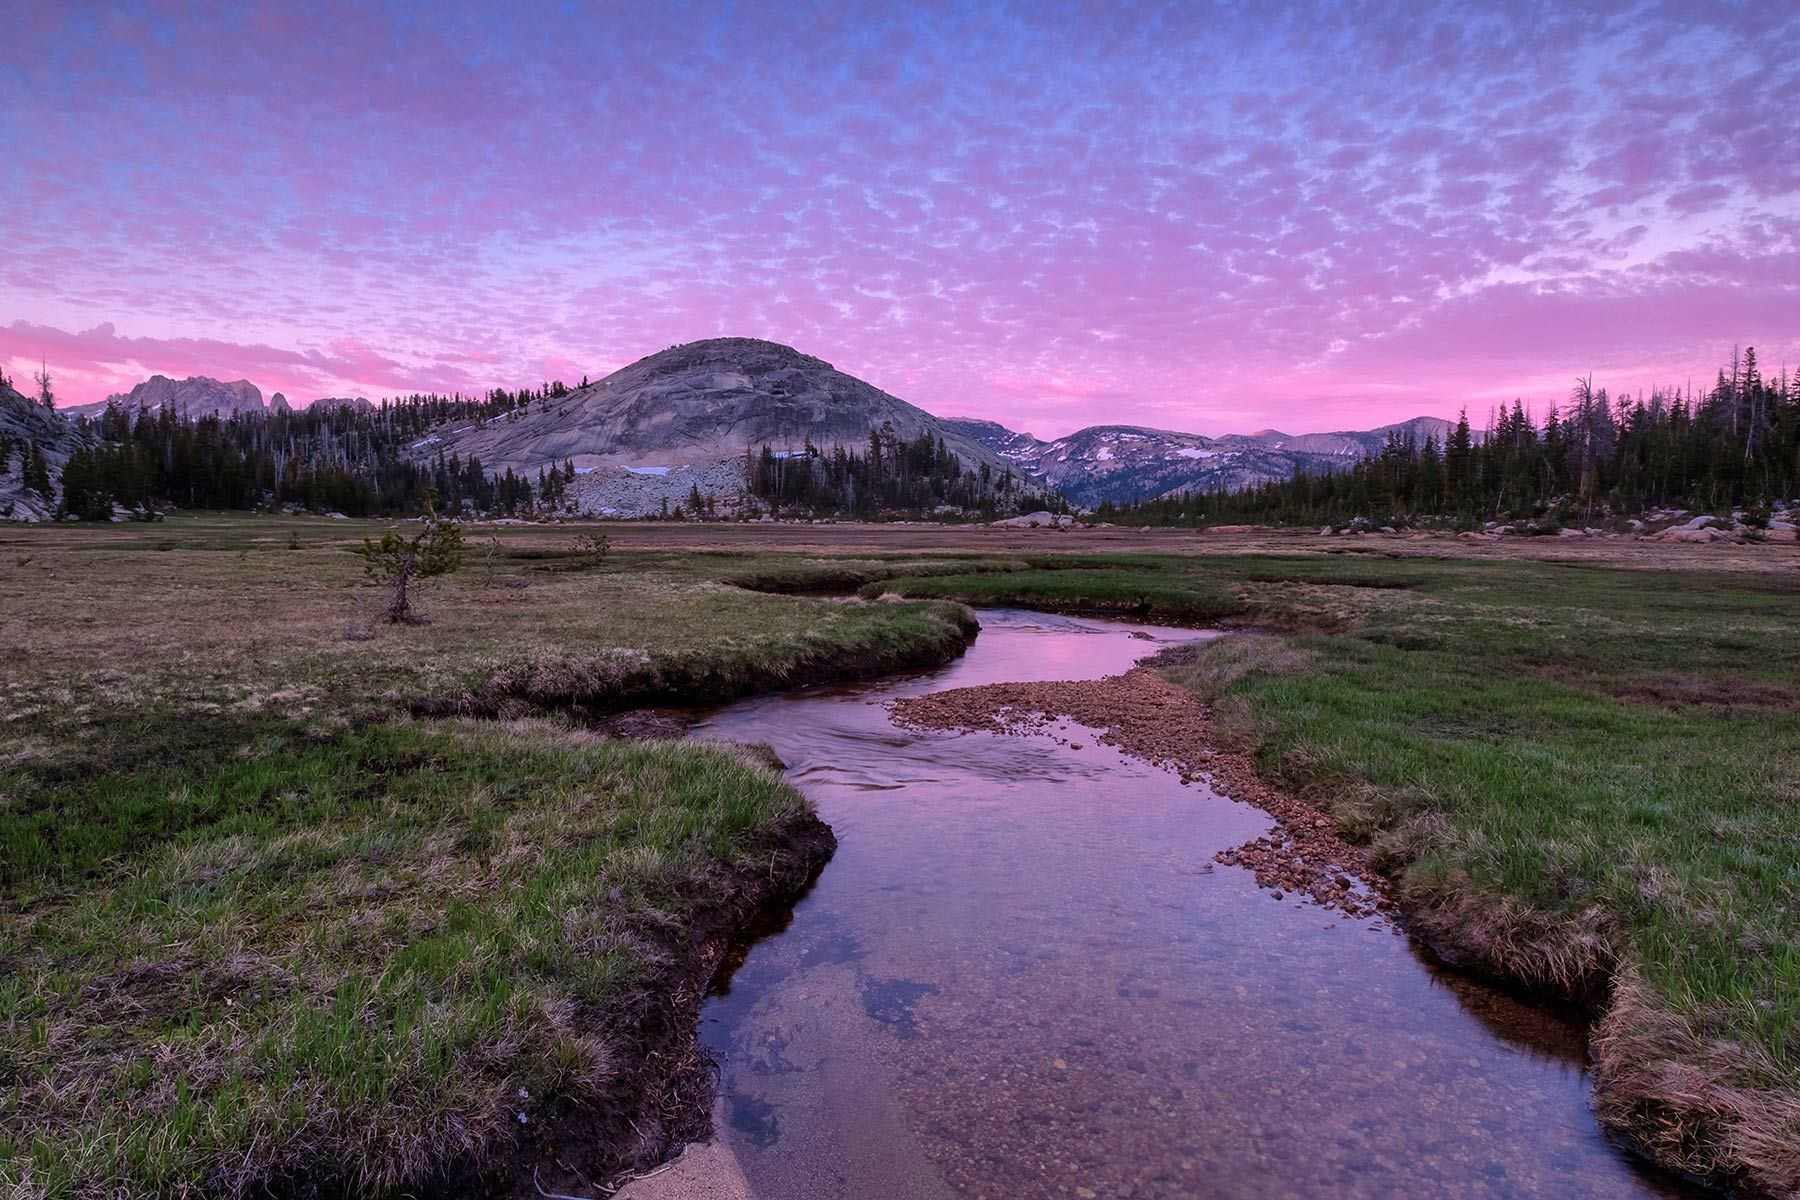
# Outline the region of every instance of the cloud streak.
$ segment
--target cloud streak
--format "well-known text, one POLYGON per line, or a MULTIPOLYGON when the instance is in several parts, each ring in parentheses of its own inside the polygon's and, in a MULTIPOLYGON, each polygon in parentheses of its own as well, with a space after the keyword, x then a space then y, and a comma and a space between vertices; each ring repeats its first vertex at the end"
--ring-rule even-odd
POLYGON ((1736 341, 1757 343, 1765 362, 1800 361, 1800 59, 1800 16, 1780 5, 1649 2, 1632 5, 1281 6, 1065 6, 601 8, 363 5, 231 6, 170 16, 161 6, 40 7, 11 38, 20 69, 0 78, 0 128, 12 184, 0 254, 0 359, 53 363, 71 400, 95 399, 153 371, 241 376, 291 395, 472 388, 602 372, 674 342, 731 332, 786 340, 930 408, 995 417, 1048 435, 1102 419, 1201 429, 1371 423, 1542 388, 1587 370, 1627 386, 1707 375, 1736 341))

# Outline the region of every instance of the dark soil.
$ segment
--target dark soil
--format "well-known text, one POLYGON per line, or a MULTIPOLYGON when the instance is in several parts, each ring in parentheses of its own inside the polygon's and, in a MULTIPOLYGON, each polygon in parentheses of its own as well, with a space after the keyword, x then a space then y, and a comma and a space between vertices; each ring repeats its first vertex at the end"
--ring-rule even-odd
POLYGON ((684 739, 687 735, 687 725, 683 721, 667 715, 641 710, 635 710, 599 718, 591 727, 605 737, 654 741, 670 741, 684 739))
POLYGON ((699 1013, 712 978, 738 933, 767 913, 788 908, 806 891, 837 847, 831 828, 811 813, 801 813, 770 834, 766 844, 746 854, 743 865, 696 881, 687 909, 666 926, 642 931, 662 953, 656 970, 614 1009, 590 1015, 594 1025, 613 1032, 617 1069, 601 1091, 585 1103, 554 1109, 521 1137, 512 1160, 493 1172, 449 1174, 418 1192, 422 1197, 505 1196, 521 1199, 547 1193, 602 1195, 619 1176, 653 1167, 677 1153, 686 1142, 709 1137, 714 1071, 697 1040, 699 1013))

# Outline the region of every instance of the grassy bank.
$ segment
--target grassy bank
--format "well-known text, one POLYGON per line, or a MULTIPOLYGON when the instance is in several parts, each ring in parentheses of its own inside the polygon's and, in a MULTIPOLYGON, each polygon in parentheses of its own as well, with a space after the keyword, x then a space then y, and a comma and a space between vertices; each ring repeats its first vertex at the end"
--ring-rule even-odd
POLYGON ((994 572, 1014 572, 1028 569, 1028 563, 1014 559, 969 557, 941 559, 900 556, 877 559, 847 557, 825 558, 786 555, 762 557, 754 566, 730 571, 723 576, 723 582, 756 591, 780 594, 852 593, 887 579, 902 577, 913 579, 942 575, 962 576, 994 572))
POLYGON ((1315 630, 1349 624, 1368 612, 1372 602, 1361 593, 1411 590, 1429 577, 1430 558, 1373 559, 1344 555, 1226 555, 1192 558, 1138 553, 1022 556, 1011 571, 895 573, 859 589, 864 597, 938 598, 978 605, 1011 606, 1194 624, 1250 619, 1264 625, 1296 625, 1315 630))
POLYGON ((1263 769, 1334 813, 1341 827, 1373 843, 1379 863, 1397 878, 1415 932, 1448 957, 1498 976, 1599 1005, 1595 1051, 1603 1116, 1667 1166, 1785 1196, 1800 1189, 1800 849, 1794 818, 1800 786, 1800 577, 1791 572, 1617 570, 1595 563, 1298 557, 1139 558, 1122 567, 1086 571, 1052 559, 1023 574, 888 580, 878 586, 900 594, 1060 608, 1111 608, 1173 618, 1227 619, 1292 631, 1217 641, 1170 675, 1215 704, 1216 724, 1256 754, 1263 769))
POLYGON ((443 1187, 486 1175, 500 1191, 520 1150, 574 1160, 602 1179, 647 1151, 630 1123, 657 1121, 658 1057, 679 1061, 695 1013, 675 998, 695 985, 709 938, 775 894, 800 888, 831 836, 773 773, 747 768, 717 749, 588 741, 553 727, 431 728, 403 724, 306 742, 266 729, 203 766, 184 743, 160 768, 45 780, 12 777, 0 837, 9 868, 0 1011, 0 1072, 9 1090, 0 1174, 25 1194, 251 1194, 270 1184, 364 1192, 443 1187))
POLYGON ((251 1194, 264 1188, 385 1193, 529 1191, 533 1165, 546 1186, 577 1190, 655 1155, 695 1117, 694 1020, 710 956, 723 935, 755 906, 793 894, 830 853, 831 835, 778 777, 711 747, 608 742, 557 716, 490 722, 415 719, 432 702, 497 712, 693 699, 947 660, 963 650, 968 614, 948 604, 851 604, 752 593, 720 581, 742 561, 625 554, 597 564, 576 553, 573 533, 504 530, 495 549, 420 596, 429 626, 384 626, 373 621, 382 599, 348 551, 367 527, 297 518, 187 516, 156 526, 5 530, 0 545, 0 904, 0 1190, 22 1196, 251 1194))

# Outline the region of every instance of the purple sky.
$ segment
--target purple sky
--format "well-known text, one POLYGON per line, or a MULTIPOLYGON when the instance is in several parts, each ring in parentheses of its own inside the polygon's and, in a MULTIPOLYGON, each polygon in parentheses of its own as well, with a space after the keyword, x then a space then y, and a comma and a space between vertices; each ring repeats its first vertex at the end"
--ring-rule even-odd
POLYGON ((1362 427, 1413 415, 1563 397, 1577 372, 1620 389, 1707 379, 1736 343, 1755 344, 1768 371, 1800 362, 1800 15, 1793 1, 1620 5, 931 5, 544 5, 515 0, 493 6, 224 4, 11 5, 0 88, 0 359, 21 381, 45 358, 66 404, 94 400, 154 373, 245 378, 295 399, 595 377, 671 343, 730 333, 784 340, 937 412, 987 416, 1049 436, 1089 423, 1127 421, 1204 432, 1362 427))

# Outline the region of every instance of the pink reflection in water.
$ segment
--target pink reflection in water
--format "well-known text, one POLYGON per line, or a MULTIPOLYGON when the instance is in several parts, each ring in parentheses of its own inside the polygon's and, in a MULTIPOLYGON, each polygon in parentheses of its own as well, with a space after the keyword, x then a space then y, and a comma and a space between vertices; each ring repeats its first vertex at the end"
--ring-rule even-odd
POLYGON ((990 613, 968 657, 939 673, 743 702, 708 719, 703 733, 771 743, 842 840, 838 853, 784 931, 761 942, 704 1015, 703 1036, 721 1059, 726 1139, 761 1197, 1225 1197, 1648 1197, 1684 1195, 1678 1186, 1646 1176, 1604 1140, 1593 1118, 1578 1030, 1547 1012, 1430 968, 1391 932, 1262 893, 1244 870, 1212 866, 1212 854, 1267 829, 1267 817, 1079 735, 1080 749, 1046 738, 897 730, 881 702, 899 695, 986 682, 1101 677, 1192 633, 1014 613, 990 613))

